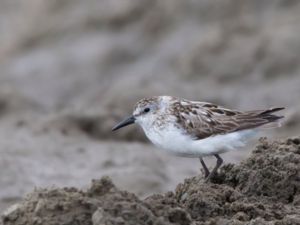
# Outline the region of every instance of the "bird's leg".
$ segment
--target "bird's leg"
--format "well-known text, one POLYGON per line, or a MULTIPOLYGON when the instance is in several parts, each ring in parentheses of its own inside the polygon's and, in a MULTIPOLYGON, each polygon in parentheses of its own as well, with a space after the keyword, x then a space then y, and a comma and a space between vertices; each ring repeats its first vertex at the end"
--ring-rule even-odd
POLYGON ((206 182, 215 175, 217 171, 222 164, 223 163, 223 159, 217 154, 214 154, 214 155, 217 159, 216 165, 209 175, 206 177, 206 182))
POLYGON ((204 174, 205 172, 204 176, 205 174, 205 178, 209 176, 210 173, 203 159, 201 158, 203 157, 198 158, 200 159, 200 162, 204 170, 204 174))

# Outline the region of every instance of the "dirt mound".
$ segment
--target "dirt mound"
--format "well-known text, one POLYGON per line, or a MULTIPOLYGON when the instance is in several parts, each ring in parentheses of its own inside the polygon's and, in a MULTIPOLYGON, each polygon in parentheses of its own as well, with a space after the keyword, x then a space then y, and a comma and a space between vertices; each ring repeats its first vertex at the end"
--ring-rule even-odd
POLYGON ((266 139, 261 139, 260 143, 253 152, 252 156, 238 166, 229 165, 223 168, 222 172, 220 175, 225 183, 229 184, 242 193, 248 196, 262 196, 267 198, 268 200, 285 203, 293 203, 295 196, 300 195, 300 188, 299 184, 300 180, 299 168, 300 160, 300 139, 296 138, 289 139, 284 142, 278 142, 268 143, 266 139), (225 174, 229 174, 229 176, 225 176, 225 174))
POLYGON ((96 225, 125 224, 204 224, 274 224, 279 225, 300 224, 300 138, 292 138, 284 141, 270 143, 265 139, 261 139, 260 143, 255 149, 250 157, 239 165, 225 165, 217 176, 209 183, 204 183, 202 176, 186 179, 183 183, 178 185, 175 192, 170 192, 163 195, 153 195, 143 200, 126 191, 121 191, 115 187, 109 178, 105 177, 100 180, 95 180, 87 191, 82 191, 75 188, 66 188, 38 189, 31 193, 20 203, 9 208, 2 216, 3 225, 36 224, 92 224, 96 225))
MULTIPOLYGON (((39 189, 28 195, 22 203, 15 205, 6 211, 2 219, 4 224, 62 224, 78 224, 82 225, 95 224, 167 224, 165 218, 157 216, 156 211, 159 212, 159 209, 155 210, 148 204, 138 199, 135 195, 125 191, 121 191, 116 188, 108 177, 105 177, 100 180, 93 181, 91 187, 85 192, 74 188, 52 189, 39 189)), ((173 213, 179 210, 179 206, 165 206, 173 213)), ((182 209, 180 210, 185 214, 188 214, 182 209)))
POLYGON ((197 221, 214 221, 218 224, 247 224, 251 221, 255 224, 266 224, 270 223, 283 224, 300 224, 300 160, 300 139, 295 138, 280 142, 268 143, 266 139, 261 139, 260 143, 249 158, 237 166, 230 164, 224 166, 217 177, 209 184, 204 184, 196 177, 187 180, 182 184, 178 185, 176 192, 176 197, 181 206, 188 210, 192 218, 197 221))

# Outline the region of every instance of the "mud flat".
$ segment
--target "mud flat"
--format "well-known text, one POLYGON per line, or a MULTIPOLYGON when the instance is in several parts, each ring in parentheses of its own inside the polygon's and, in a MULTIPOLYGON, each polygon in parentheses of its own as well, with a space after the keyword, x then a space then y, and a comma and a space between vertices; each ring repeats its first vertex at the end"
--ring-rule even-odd
POLYGON ((72 187, 58 188, 37 189, 30 193, 20 202, 7 209, 2 215, 0 224, 5 225, 38 224, 80 224, 84 225, 137 224, 194 224, 198 225, 207 224, 232 224, 236 225, 245 224, 272 224, 277 225, 300 224, 300 138, 291 138, 270 143, 267 139, 261 139, 249 158, 237 165, 229 164, 223 166, 219 174, 209 183, 204 183, 202 177, 198 176, 186 179, 183 183, 179 184, 174 192, 170 192, 163 194, 155 194, 143 199, 138 198, 135 194, 118 189, 108 176, 98 180, 93 180, 88 190, 80 190, 72 187))

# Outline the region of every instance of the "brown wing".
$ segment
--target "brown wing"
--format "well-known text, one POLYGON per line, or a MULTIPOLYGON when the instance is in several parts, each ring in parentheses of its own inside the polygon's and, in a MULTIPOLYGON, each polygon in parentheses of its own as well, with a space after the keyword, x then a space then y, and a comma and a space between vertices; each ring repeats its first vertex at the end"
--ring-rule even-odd
POLYGON ((285 108, 274 108, 266 110, 262 110, 246 111, 244 112, 226 109, 213 104, 208 103, 194 102, 189 102, 189 104, 180 103, 175 107, 180 108, 178 115, 178 121, 181 127, 182 127, 192 136, 196 139, 202 139, 213 135, 229 133, 237 131, 255 128, 276 121, 284 117, 271 114, 285 108))

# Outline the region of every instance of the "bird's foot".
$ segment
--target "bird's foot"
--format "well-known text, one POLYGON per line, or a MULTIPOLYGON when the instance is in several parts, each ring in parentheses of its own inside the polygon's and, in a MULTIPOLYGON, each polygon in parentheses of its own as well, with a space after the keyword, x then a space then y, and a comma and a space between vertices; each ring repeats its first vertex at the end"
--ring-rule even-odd
POLYGON ((217 172, 212 172, 206 176, 205 175, 205 179, 204 182, 207 183, 211 181, 213 179, 214 179, 217 174, 217 172))
POLYGON ((204 176, 204 178, 207 178, 210 174, 211 173, 207 170, 202 171, 204 170, 201 171, 204 176))

